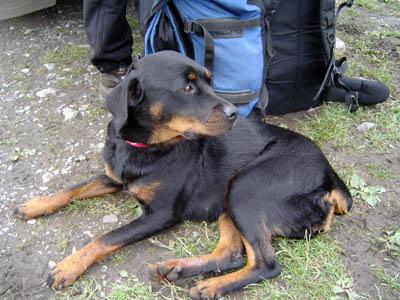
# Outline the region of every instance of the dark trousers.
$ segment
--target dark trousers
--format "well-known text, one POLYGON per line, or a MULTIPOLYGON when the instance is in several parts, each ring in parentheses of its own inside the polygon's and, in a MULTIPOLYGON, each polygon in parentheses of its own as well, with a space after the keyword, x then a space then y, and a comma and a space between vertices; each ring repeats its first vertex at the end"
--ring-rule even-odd
POLYGON ((127 0, 84 0, 83 13, 85 29, 89 43, 94 50, 91 59, 92 64, 96 66, 100 72, 108 72, 119 67, 120 63, 129 64, 132 62, 132 51, 133 41, 131 29, 126 19, 126 14, 127 0))

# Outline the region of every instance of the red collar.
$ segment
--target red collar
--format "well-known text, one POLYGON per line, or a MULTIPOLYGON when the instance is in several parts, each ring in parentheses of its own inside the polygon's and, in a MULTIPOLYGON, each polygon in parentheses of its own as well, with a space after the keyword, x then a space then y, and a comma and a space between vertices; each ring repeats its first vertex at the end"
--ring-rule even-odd
POLYGON ((142 143, 129 141, 130 140, 125 140, 126 143, 134 147, 141 148, 146 148, 147 146, 147 145, 142 143))

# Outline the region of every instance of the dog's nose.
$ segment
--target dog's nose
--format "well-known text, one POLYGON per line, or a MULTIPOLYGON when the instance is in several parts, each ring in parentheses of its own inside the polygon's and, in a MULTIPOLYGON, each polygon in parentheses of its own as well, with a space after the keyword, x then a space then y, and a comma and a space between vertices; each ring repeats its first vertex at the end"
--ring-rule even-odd
POLYGON ((224 105, 223 110, 224 115, 230 120, 235 120, 237 117, 237 112, 238 114, 237 108, 233 105, 224 105))

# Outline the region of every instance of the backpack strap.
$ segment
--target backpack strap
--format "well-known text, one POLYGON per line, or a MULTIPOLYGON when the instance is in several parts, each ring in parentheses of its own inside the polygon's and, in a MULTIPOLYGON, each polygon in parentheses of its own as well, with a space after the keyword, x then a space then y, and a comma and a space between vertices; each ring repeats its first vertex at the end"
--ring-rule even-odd
POLYGON ((333 86, 342 88, 346 90, 345 102, 351 112, 356 111, 358 107, 358 94, 351 91, 341 79, 348 66, 346 58, 344 57, 337 61, 335 58, 335 38, 336 26, 340 12, 345 7, 352 7, 354 0, 348 0, 340 4, 337 8, 335 13, 334 7, 335 5, 335 1, 329 0, 321 0, 320 9, 320 24, 323 42, 327 61, 329 62, 325 76, 317 93, 314 97, 314 101, 318 100, 321 96, 324 90, 331 88, 333 86))

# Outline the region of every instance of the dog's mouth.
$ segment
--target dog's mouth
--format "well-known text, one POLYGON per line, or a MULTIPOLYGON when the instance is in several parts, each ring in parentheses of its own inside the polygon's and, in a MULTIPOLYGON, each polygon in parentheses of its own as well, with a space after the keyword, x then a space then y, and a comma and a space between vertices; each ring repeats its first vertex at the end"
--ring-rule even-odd
POLYGON ((183 138, 188 140, 192 140, 204 137, 210 137, 217 136, 231 129, 236 124, 236 118, 230 118, 230 119, 223 117, 221 113, 214 112, 207 119, 203 121, 193 117, 177 116, 166 122, 155 127, 150 138, 150 143, 162 143, 176 141, 183 138))

